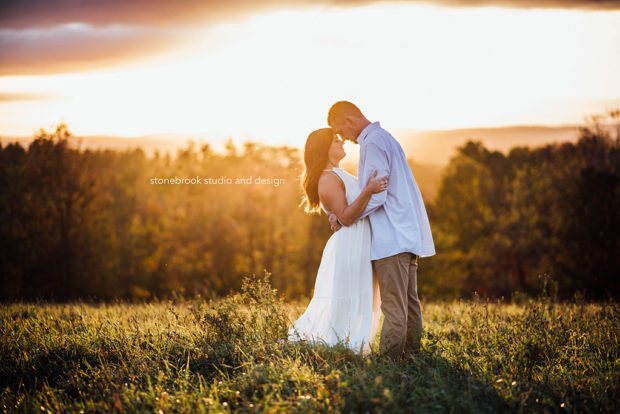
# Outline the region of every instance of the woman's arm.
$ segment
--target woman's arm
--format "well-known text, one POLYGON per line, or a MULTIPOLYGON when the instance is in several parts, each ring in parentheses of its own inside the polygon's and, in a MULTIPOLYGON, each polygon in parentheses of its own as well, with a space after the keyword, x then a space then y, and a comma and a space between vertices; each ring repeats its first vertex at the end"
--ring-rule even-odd
POLYGON ((358 197, 349 205, 347 204, 344 184, 335 172, 325 174, 319 179, 318 188, 319 198, 328 211, 333 212, 342 224, 349 227, 364 211, 372 195, 385 190, 387 181, 387 176, 376 179, 376 170, 373 175, 358 197))

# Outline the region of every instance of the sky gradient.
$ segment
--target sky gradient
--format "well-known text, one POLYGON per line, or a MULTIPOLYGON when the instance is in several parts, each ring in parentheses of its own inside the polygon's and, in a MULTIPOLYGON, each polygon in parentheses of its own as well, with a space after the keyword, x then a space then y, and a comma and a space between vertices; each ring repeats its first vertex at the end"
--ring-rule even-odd
POLYGON ((135 136, 163 133, 181 133, 256 139, 267 143, 301 145, 310 130, 324 126, 327 110, 334 101, 344 99, 356 102, 369 118, 392 128, 433 129, 519 125, 548 125, 579 124, 585 115, 620 106, 620 2, 614 1, 456 1, 418 2, 282 1, 250 2, 189 1, 181 8, 168 1, 39 1, 3 3, 0 15, 0 136, 28 136, 40 127, 48 128, 64 119, 75 134, 135 136))

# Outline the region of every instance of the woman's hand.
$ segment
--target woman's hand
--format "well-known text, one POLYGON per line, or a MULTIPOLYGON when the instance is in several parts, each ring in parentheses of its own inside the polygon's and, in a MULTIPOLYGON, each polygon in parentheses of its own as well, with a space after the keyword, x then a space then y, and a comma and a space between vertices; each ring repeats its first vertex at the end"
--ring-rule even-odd
POLYGON ((342 225, 339 223, 336 215, 330 212, 328 217, 329 219, 331 230, 335 232, 342 228, 342 225))
POLYGON ((375 178, 377 174, 376 169, 373 174, 370 178, 365 188, 365 190, 370 192, 372 194, 378 193, 386 190, 388 184, 387 175, 379 178, 375 178))

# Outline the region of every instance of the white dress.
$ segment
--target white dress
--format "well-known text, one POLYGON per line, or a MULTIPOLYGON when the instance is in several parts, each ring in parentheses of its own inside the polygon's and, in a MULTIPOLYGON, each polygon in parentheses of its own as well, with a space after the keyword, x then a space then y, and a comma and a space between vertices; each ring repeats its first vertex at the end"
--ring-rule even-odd
MULTIPOLYGON (((332 345, 339 343, 365 355, 370 352, 370 347, 378 329, 380 314, 379 284, 373 281, 373 273, 370 258, 371 230, 367 216, 333 233, 325 245, 316 278, 313 297, 305 311, 289 330, 289 341, 305 340, 332 345)), ((351 204, 360 194, 357 178, 340 168, 331 168, 341 178, 345 186, 347 203, 351 204)), ((326 211, 322 204, 321 208, 326 211)))

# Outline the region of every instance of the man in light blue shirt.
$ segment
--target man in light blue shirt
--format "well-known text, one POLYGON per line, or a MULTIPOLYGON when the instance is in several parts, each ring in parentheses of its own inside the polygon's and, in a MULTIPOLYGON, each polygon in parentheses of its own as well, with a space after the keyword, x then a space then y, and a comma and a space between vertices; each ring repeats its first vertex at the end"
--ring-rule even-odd
MULTIPOLYGON (((332 106, 328 115, 328 123, 335 133, 348 140, 361 145, 358 170, 358 181, 360 188, 364 187, 376 169, 378 177, 388 176, 388 190, 373 195, 360 218, 368 216, 372 230, 371 249, 371 258, 379 283, 382 303, 380 308, 385 317, 380 340, 380 352, 398 358, 405 352, 419 352, 422 326, 422 316, 417 290, 417 258, 435 255, 435 248, 425 207, 419 190, 400 144, 376 122, 371 123, 354 104, 341 100, 332 106)), ((334 214, 330 214, 330 222, 334 231, 341 227, 334 214)))

